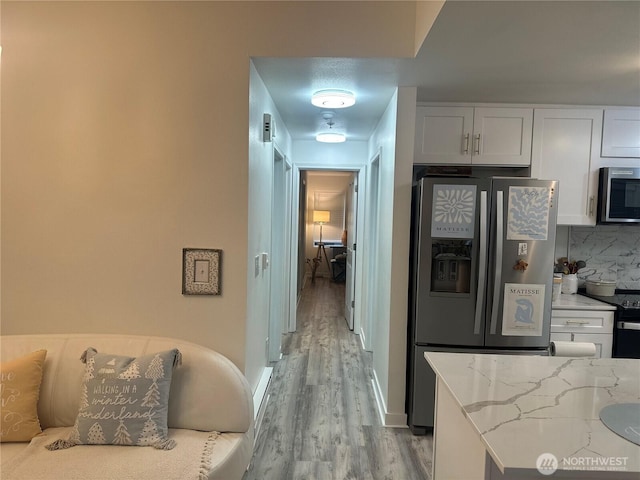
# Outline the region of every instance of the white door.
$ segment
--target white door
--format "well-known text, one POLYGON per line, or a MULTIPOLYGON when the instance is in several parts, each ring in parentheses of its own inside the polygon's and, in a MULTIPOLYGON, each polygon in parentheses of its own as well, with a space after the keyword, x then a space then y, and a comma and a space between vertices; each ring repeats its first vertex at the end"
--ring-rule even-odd
POLYGON ((359 304, 363 305, 362 312, 357 312, 360 319, 360 329, 361 341, 365 350, 373 351, 373 326, 375 318, 379 315, 377 308, 379 304, 378 291, 378 240, 380 235, 378 230, 379 202, 380 152, 371 162, 367 175, 365 199, 365 231, 366 243, 363 250, 366 260, 362 260, 358 266, 359 275, 363 276, 360 290, 365 297, 359 304))
POLYGON ((358 188, 357 181, 357 174, 353 174, 351 182, 347 191, 347 199, 346 224, 347 236, 346 245, 345 306, 345 318, 350 330, 354 330, 355 280, 355 268, 356 258, 355 254, 356 244, 356 228, 358 188))
POLYGON ((269 323, 268 352, 268 359, 271 363, 280 359, 281 341, 284 325, 288 324, 287 296, 289 283, 287 277, 288 262, 286 258, 289 245, 287 239, 289 219, 287 212, 287 174, 288 168, 284 156, 274 148, 273 189, 272 205, 271 256, 269 263, 270 271, 270 300, 269 323))

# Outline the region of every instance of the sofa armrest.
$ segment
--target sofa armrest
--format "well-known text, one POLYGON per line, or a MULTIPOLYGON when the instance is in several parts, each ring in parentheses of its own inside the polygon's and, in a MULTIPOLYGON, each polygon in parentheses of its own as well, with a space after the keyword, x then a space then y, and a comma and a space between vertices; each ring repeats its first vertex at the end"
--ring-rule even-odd
POLYGON ((79 358, 86 348, 93 347, 98 351, 121 355, 138 356, 174 348, 181 350, 183 362, 174 372, 170 391, 168 427, 206 431, 235 432, 247 432, 253 427, 253 404, 251 390, 244 376, 231 361, 219 353, 191 342, 163 337, 105 334, 45 334, 41 335, 12 335, 0 337, 0 356, 3 361, 43 348, 48 351, 46 358, 38 408, 38 412, 42 428, 72 426, 78 411, 81 385, 84 367, 79 358))

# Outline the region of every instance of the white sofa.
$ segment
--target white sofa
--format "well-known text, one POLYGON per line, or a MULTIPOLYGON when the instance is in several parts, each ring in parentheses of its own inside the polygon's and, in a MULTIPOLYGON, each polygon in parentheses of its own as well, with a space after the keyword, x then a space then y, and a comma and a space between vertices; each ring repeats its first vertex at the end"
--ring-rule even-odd
POLYGON ((250 387, 244 377, 231 361, 217 352, 189 342, 169 338, 123 335, 77 334, 13 335, 0 337, 0 359, 4 362, 43 348, 47 350, 38 406, 38 415, 43 432, 28 443, 0 443, 0 478, 4 480, 135 479, 188 480, 241 479, 251 459, 254 444, 253 405, 250 387), (63 450, 49 451, 44 446, 60 438, 66 438, 74 423, 78 412, 81 384, 85 366, 79 359, 88 346, 101 352, 134 357, 176 348, 182 353, 182 365, 175 369, 171 384, 168 415, 169 437, 176 440, 176 447, 171 450, 160 450, 150 447, 101 445, 79 445, 63 450))

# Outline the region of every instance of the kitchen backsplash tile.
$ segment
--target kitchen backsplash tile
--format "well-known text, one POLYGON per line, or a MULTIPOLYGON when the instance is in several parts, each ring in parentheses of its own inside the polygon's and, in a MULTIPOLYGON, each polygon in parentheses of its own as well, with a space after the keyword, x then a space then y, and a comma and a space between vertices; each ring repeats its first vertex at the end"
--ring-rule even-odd
POLYGON ((577 274, 582 285, 586 279, 601 280, 617 280, 617 288, 640 290, 640 226, 605 226, 593 227, 571 227, 569 234, 569 250, 571 259, 585 261, 587 265, 577 274))

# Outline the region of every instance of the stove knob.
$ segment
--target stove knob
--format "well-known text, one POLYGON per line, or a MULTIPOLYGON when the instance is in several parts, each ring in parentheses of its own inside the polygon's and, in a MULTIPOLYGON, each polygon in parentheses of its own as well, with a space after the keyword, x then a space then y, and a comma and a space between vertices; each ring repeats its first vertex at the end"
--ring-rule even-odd
POLYGON ((640 308, 640 301, 635 301, 633 304, 634 307, 640 308))
POLYGON ((623 300, 621 304, 621 306, 626 308, 630 306, 630 304, 629 300, 623 300))

